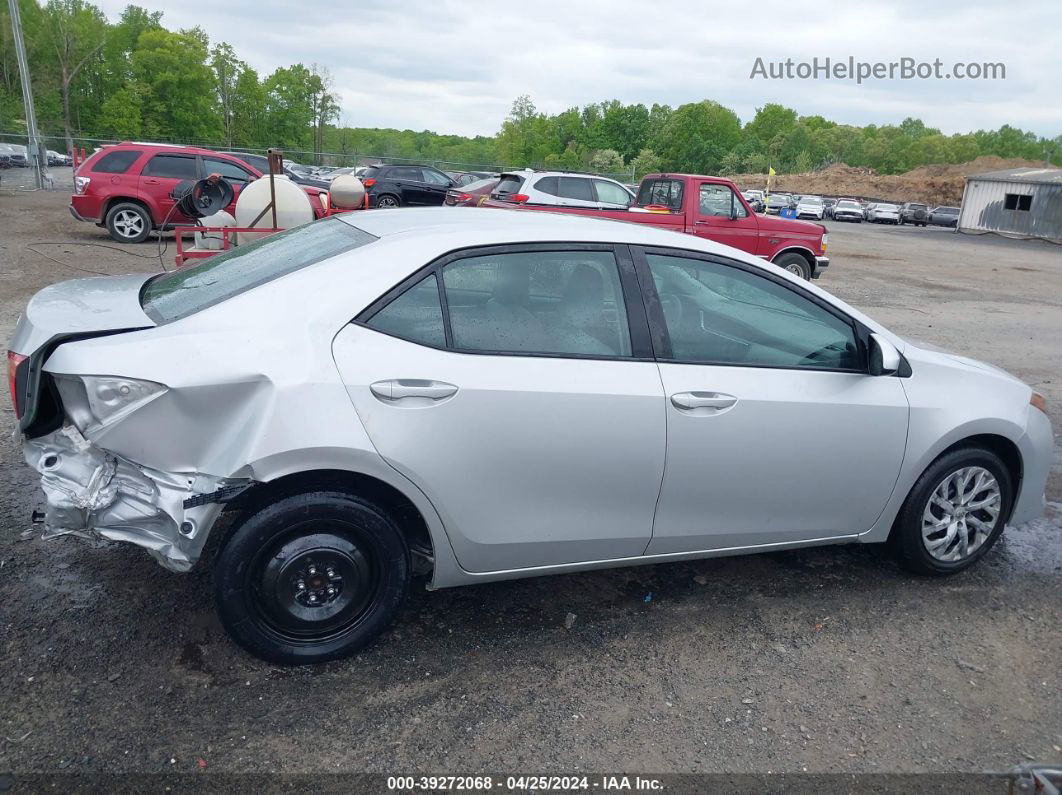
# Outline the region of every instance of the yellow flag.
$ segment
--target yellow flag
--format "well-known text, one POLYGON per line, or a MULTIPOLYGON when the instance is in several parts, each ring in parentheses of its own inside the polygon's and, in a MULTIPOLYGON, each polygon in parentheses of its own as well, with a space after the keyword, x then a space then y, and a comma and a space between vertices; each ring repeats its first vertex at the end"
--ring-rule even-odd
POLYGON ((769 176, 773 176, 776 175, 776 171, 773 167, 769 167, 769 176))

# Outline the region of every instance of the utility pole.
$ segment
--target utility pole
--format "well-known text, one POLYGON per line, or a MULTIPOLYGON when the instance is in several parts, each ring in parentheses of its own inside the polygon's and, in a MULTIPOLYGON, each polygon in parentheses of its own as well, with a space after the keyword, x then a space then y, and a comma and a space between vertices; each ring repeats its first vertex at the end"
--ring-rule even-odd
POLYGON ((45 188, 44 171, 47 166, 47 158, 44 146, 38 134, 31 84, 22 31, 19 7, 17 0, 8 0, 17 60, 20 73, 28 136, 27 152, 35 163, 37 187, 41 189, 45 188))

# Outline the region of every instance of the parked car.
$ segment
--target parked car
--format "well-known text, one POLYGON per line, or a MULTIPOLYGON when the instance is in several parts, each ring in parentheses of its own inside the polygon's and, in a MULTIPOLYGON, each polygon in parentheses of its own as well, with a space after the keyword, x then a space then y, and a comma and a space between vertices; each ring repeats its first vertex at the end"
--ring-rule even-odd
POLYGON ((908 223, 925 227, 929 219, 929 210, 926 204, 920 203, 908 202, 901 205, 899 213, 899 222, 901 226, 908 223))
MULTIPOLYGON (((310 175, 303 167, 295 168, 296 164, 289 160, 282 160, 283 174, 293 182, 308 187, 326 191, 330 185, 330 180, 310 175)), ((237 152, 221 152, 223 154, 241 161, 249 165, 260 174, 265 174, 269 173, 268 157, 260 154, 237 152)))
POLYGON ((698 238, 638 225, 511 210, 503 225, 487 211, 434 209, 352 213, 298 227, 172 273, 76 279, 46 287, 29 302, 10 343, 9 370, 25 458, 42 479, 45 535, 89 534, 142 546, 169 570, 191 570, 224 514, 225 531, 212 562, 215 605, 229 636, 253 654, 277 663, 319 662, 349 655, 374 640, 398 614, 415 575, 436 588, 557 573, 843 543, 891 543, 906 567, 923 575, 954 575, 985 557, 1006 528, 1042 515, 1054 440, 1043 397, 997 367, 915 346, 834 297, 746 252, 698 238))
POLYGON ((742 195, 745 199, 745 200, 753 211, 759 213, 763 212, 765 207, 762 192, 757 190, 750 190, 748 191, 742 191, 742 195))
POLYGON ((833 209, 836 204, 837 200, 830 198, 823 198, 823 212, 825 218, 833 218, 833 209))
POLYGON ((4 170, 12 168, 14 165, 11 156, 8 152, 4 151, 0 151, 0 169, 4 169, 4 170))
MULTIPOLYGON (((263 173, 246 160, 210 150, 181 146, 124 142, 97 150, 80 165, 74 174, 74 193, 71 198, 70 211, 77 220, 91 222, 106 228, 114 240, 125 243, 138 243, 146 239, 152 230, 193 222, 175 209, 176 200, 170 195, 180 182, 202 178, 217 172, 233 185, 235 196, 227 211, 233 212, 235 200, 243 186, 260 177, 263 173)), ((321 199, 325 191, 303 185, 316 215, 324 215, 326 205, 321 199)))
POLYGON ((900 212, 898 205, 887 203, 877 203, 868 208, 868 220, 875 223, 899 224, 900 212))
POLYGON ((842 199, 837 201, 833 208, 832 215, 833 219, 839 221, 850 221, 862 223, 864 219, 864 210, 858 201, 842 199))
POLYGON ((51 167, 56 167, 71 166, 73 162, 71 155, 63 154, 53 150, 47 150, 48 166, 51 167))
POLYGON ((957 224, 961 208, 948 206, 938 206, 931 211, 929 215, 929 223, 936 226, 953 227, 957 227, 957 224))
POLYGON ((796 211, 798 219, 803 218, 809 218, 815 220, 823 220, 824 216, 824 206, 822 198, 817 196, 802 196, 797 203, 796 211))
POLYGON ((808 222, 756 215, 731 181, 724 178, 689 174, 649 174, 642 179, 634 204, 626 209, 567 207, 489 200, 481 203, 480 207, 576 214, 618 220, 691 234, 730 245, 767 260, 805 279, 818 278, 830 262, 826 254, 827 238, 825 226, 808 222))
POLYGON ((365 187, 371 208, 392 208, 408 206, 438 206, 444 203, 447 191, 455 186, 453 181, 440 171, 432 167, 423 165, 384 165, 367 167, 358 175, 365 187))
POLYGON ((795 208, 795 200, 790 194, 780 193, 769 193, 765 210, 767 214, 772 215, 780 214, 782 210, 795 208))
POLYGON ((11 167, 19 167, 21 168, 28 167, 29 163, 27 155, 27 147, 15 144, 0 144, 0 150, 8 156, 11 167))
POLYGON ((634 196, 623 184, 608 178, 572 172, 538 171, 528 169, 501 174, 498 185, 490 196, 495 200, 521 204, 560 207, 575 207, 625 209, 633 202, 634 196))
POLYGON ((478 182, 484 179, 490 178, 496 176, 488 172, 443 172, 454 181, 455 187, 463 187, 474 182, 478 182))
POLYGON ((487 199, 500 181, 498 177, 489 177, 472 183, 467 184, 462 187, 454 187, 447 191, 444 202, 445 206, 476 206, 487 199))

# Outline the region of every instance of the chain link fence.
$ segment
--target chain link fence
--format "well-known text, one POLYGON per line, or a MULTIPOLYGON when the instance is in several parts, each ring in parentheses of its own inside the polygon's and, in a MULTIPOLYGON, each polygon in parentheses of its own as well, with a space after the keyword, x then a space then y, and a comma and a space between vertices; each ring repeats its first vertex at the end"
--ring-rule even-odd
MULTIPOLYGON (((283 149, 284 157, 297 163, 319 162, 320 166, 339 167, 385 164, 429 165, 442 171, 477 172, 499 173, 525 168, 499 163, 479 163, 456 161, 430 157, 408 158, 360 151, 334 152, 319 152, 297 149, 283 149)), ((155 144, 193 146, 218 151, 241 152, 264 155, 267 149, 230 146, 221 143, 187 140, 160 140, 150 142, 155 144)), ((71 139, 76 150, 84 149, 87 155, 102 146, 119 143, 121 139, 75 136, 71 139)), ((69 155, 65 134, 52 132, 40 135, 47 149, 69 155)), ((632 169, 624 172, 587 172, 617 180, 623 183, 636 183, 632 169)), ((27 142, 25 134, 0 132, 0 142, 26 146, 27 142)), ((531 167, 540 170, 565 170, 547 168, 541 163, 531 167)))

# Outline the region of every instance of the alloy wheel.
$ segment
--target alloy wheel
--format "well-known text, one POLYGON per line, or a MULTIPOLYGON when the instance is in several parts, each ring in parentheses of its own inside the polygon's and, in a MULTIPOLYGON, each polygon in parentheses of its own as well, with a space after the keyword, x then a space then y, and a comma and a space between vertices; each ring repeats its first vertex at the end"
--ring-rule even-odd
POLYGON ((952 563, 964 560, 974 554, 988 540, 996 526, 1002 505, 1002 492, 994 475, 983 466, 969 466, 957 470, 947 475, 932 492, 922 512, 922 540, 929 555, 940 561, 952 563))
POLYGON ((131 210, 122 210, 115 215, 112 222, 113 227, 116 232, 123 237, 132 239, 140 235, 144 229, 144 221, 141 215, 131 210))

